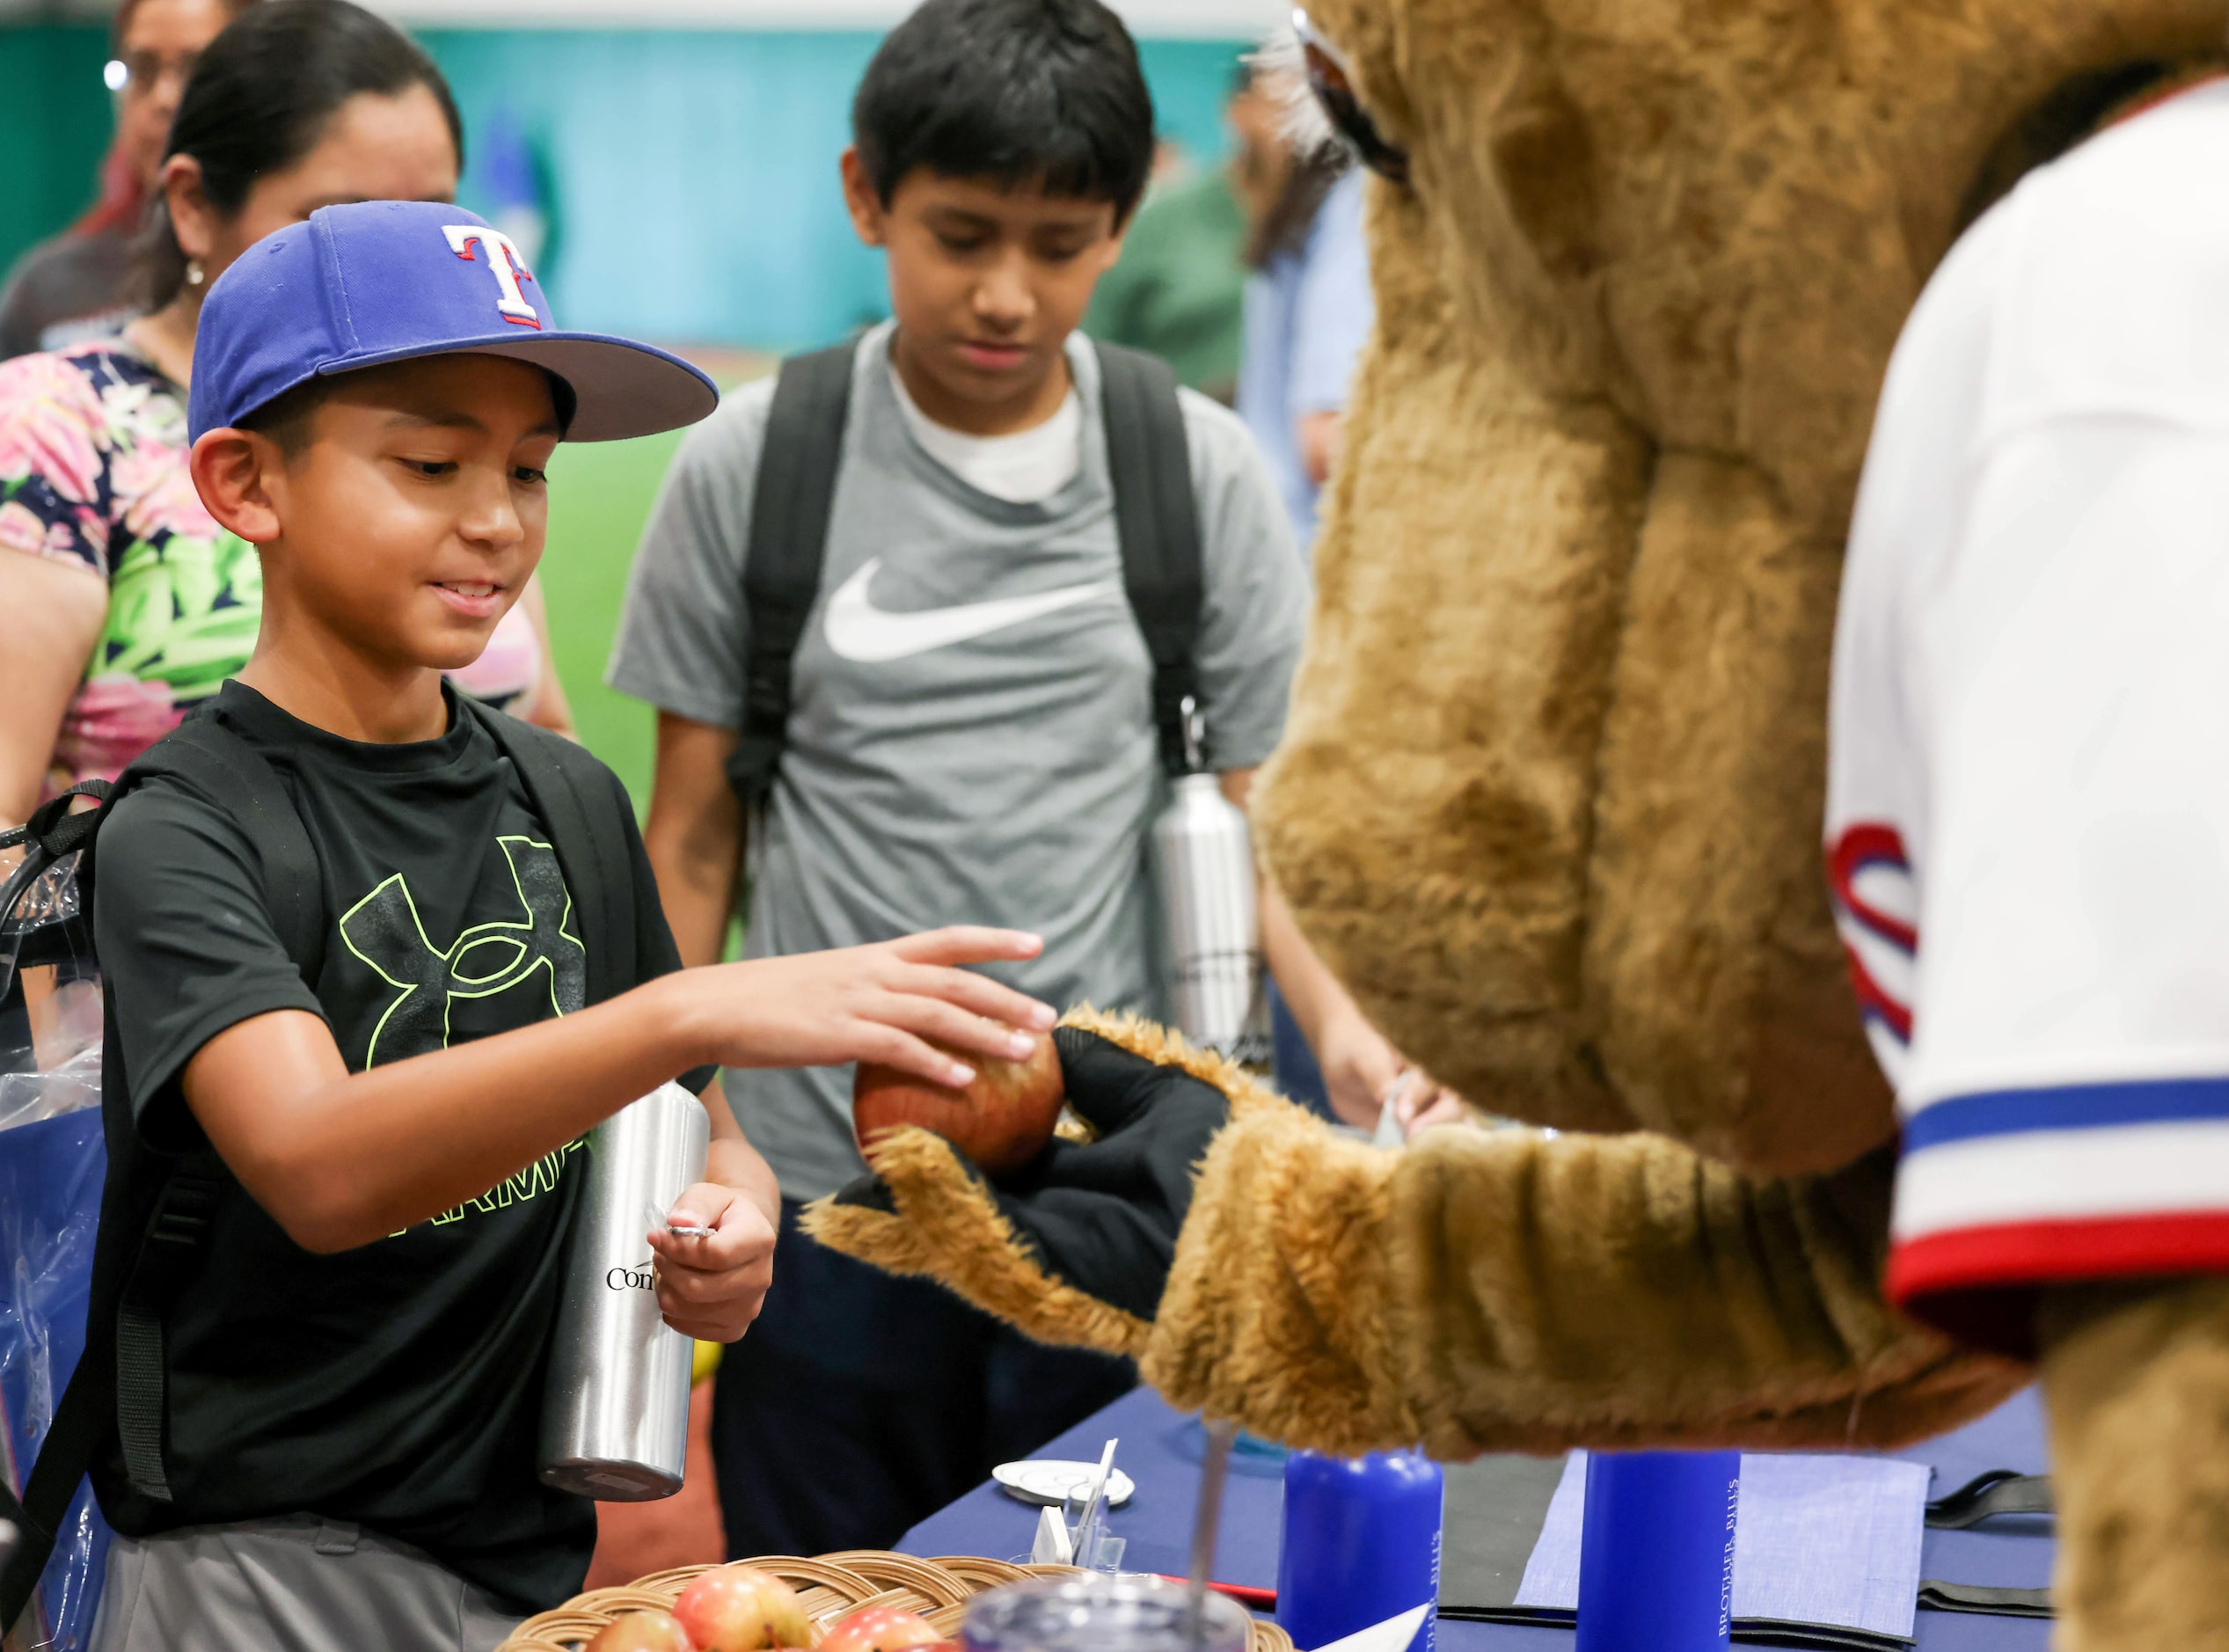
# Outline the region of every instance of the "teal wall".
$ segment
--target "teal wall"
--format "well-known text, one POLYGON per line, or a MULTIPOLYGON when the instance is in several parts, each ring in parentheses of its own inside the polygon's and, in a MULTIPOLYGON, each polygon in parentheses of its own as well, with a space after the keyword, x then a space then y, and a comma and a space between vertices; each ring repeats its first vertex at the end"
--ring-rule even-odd
POLYGON ((24 248, 70 222, 91 202, 110 127, 109 97, 99 77, 106 56, 106 31, 98 26, 0 26, 0 270, 9 266, 24 248))
MULTIPOLYGON (((553 237, 537 271, 566 325, 683 342, 781 350, 827 340, 885 309, 881 261, 853 238, 836 183, 851 91, 878 38, 867 33, 433 30, 420 34, 450 79, 465 114, 470 161, 464 201, 486 211, 495 197, 489 133, 508 130, 523 137, 547 195, 553 237)), ((65 223, 88 201, 107 121, 99 29, 41 26, 0 29, 0 154, 32 161, 0 170, 0 259, 65 223)), ((1151 40, 1141 46, 1164 132, 1202 158, 1221 153, 1220 105, 1239 42, 1151 40)))

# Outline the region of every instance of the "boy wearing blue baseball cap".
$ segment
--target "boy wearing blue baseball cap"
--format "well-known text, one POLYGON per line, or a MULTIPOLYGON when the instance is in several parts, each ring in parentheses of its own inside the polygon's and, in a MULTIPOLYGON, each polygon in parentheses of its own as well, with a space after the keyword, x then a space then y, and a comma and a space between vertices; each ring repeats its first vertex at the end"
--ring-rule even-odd
MULTIPOLYGON (((134 1406, 132 1290, 117 1321, 121 1420, 92 1477, 117 1531, 95 1643, 104 1652, 481 1648, 580 1587, 596 1531, 591 1505, 537 1480, 536 1450, 548 1344, 588 1127, 670 1078, 701 1088, 713 1069, 888 1060, 949 1084, 967 1070, 929 1044, 1011 1055, 1052 1012, 958 965, 1034 955, 1036 939, 1011 931, 949 930, 879 946, 682 970, 619 783, 584 754, 457 700, 440 674, 473 660, 540 559, 548 506, 544 472, 558 442, 646 435, 703 417, 716 394, 685 362, 632 341, 559 330, 515 245, 471 215, 442 204, 377 202, 328 208, 257 245, 214 286, 201 316, 190 402, 193 481, 212 514, 259 552, 265 609, 254 657, 208 709, 245 780, 236 788, 156 761, 128 778, 99 830, 94 919, 111 1011, 107 1224, 126 1223, 130 1189, 175 1164, 206 1170, 206 1199, 192 1211, 193 1254, 152 1303, 155 1404, 134 1406), (601 862, 558 816, 598 823, 624 875, 589 888, 601 862), (276 776, 287 819, 257 808, 255 776, 276 776)), ((669 1218, 709 1237, 651 1233, 667 1321, 698 1338, 741 1336, 766 1290, 778 1208, 772 1179, 713 1088, 710 1166, 669 1218)))

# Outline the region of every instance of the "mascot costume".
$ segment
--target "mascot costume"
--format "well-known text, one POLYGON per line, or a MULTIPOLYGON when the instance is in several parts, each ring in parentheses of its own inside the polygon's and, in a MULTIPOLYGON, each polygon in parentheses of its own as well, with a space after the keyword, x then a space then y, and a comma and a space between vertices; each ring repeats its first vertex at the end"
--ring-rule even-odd
POLYGON ((1375 172, 1370 229, 1379 313, 1317 564, 1319 603, 1290 727, 1255 809, 1263 861, 1317 947, 1396 1045, 1474 1103, 1534 1128, 1434 1131, 1398 1154, 1335 1136, 1230 1065, 1134 1020, 1075 1012, 1058 1035, 1072 1101, 1094 1130, 994 1186, 917 1129, 876 1142, 875 1174, 811 1216, 825 1241, 888 1269, 929 1275, 1040 1338, 1129 1355, 1168 1400, 1303 1445, 1348 1453, 1418 1442, 1440 1458, 1575 1446, 1888 1446, 1950 1429, 2040 1375, 2050 1412, 2062 1545, 2059 1647, 2093 1652, 2229 1642, 2229 1143, 2221 1135, 2228 943, 2229 598, 2228 368, 2229 315, 2229 87, 2208 85, 2229 32, 2223 0, 1319 0, 1308 32, 1319 91, 1375 172), (2057 634, 2063 681, 1995 682, 2041 605, 2088 596, 2096 624, 2057 634), (2137 575, 2159 521, 2185 507, 2206 543, 2181 582, 2137 575), (2004 455, 2082 420, 2118 422, 2080 462, 2003 473, 2004 455), (2065 347, 2058 410, 2012 414, 2022 362, 2065 347), (2141 727, 2096 721, 2097 705, 2184 720, 2144 750, 2141 727), (2057 924, 2027 922, 2001 885, 2018 872, 2057 924), (2099 959, 2053 973, 2072 932, 2103 937, 2099 959), (2018 710, 2057 697, 2072 720, 2057 738, 2018 710), (2152 822, 2084 859, 2122 814, 2152 822))

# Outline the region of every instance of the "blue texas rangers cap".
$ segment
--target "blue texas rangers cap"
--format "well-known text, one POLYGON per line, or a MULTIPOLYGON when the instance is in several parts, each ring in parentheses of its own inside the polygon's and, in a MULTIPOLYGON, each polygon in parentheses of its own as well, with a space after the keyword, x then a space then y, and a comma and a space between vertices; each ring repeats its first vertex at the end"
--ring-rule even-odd
POLYGON ((249 247, 209 289, 198 322, 188 412, 190 437, 231 425, 312 377, 415 358, 460 353, 501 355, 534 362, 566 382, 575 402, 566 435, 575 441, 610 440, 657 433, 696 421, 714 409, 719 393, 705 374, 672 355, 627 339, 559 329, 538 286, 513 242, 478 216, 452 205, 413 201, 374 201, 326 207, 249 247))

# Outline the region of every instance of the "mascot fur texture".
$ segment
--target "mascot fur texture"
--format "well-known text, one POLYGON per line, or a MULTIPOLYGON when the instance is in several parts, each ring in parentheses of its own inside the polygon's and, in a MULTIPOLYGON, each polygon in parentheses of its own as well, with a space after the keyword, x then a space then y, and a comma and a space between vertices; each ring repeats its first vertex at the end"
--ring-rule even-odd
MULTIPOLYGON (((1820 869, 1827 675, 1844 538, 1884 365, 1918 290, 1971 216, 2050 150, 2052 121, 2218 58, 2229 21, 2223 0, 1317 0, 1312 21, 1348 57, 1363 104, 1412 163, 1407 188, 1374 185, 1370 229, 1379 311, 1317 559, 1319 605, 1285 742, 1256 796, 1262 854, 1310 939, 1397 1047, 1482 1107, 1562 1131, 1438 1132, 1397 1156, 1340 1142, 1237 1072, 1136 1024, 1093 1023, 1136 1050, 1186 1064, 1232 1097, 1151 1324, 1046 1279, 938 1145, 908 1132, 874 1154, 902 1216, 822 1208, 815 1231, 867 1261, 937 1276, 1037 1335, 1131 1354, 1168 1398, 1308 1445, 1349 1451, 1421 1440, 1441 1458, 1590 1444, 1832 1446, 1925 1436, 1988 1408, 2034 1373, 1901 1319, 1879 1297, 1896 1122, 1853 1001, 1820 869)), ((2205 1281, 2049 1293, 2037 1327, 2062 1512, 2061 1647, 2067 1652, 2195 1645, 2229 1628, 2229 1283, 2205 1281)))

